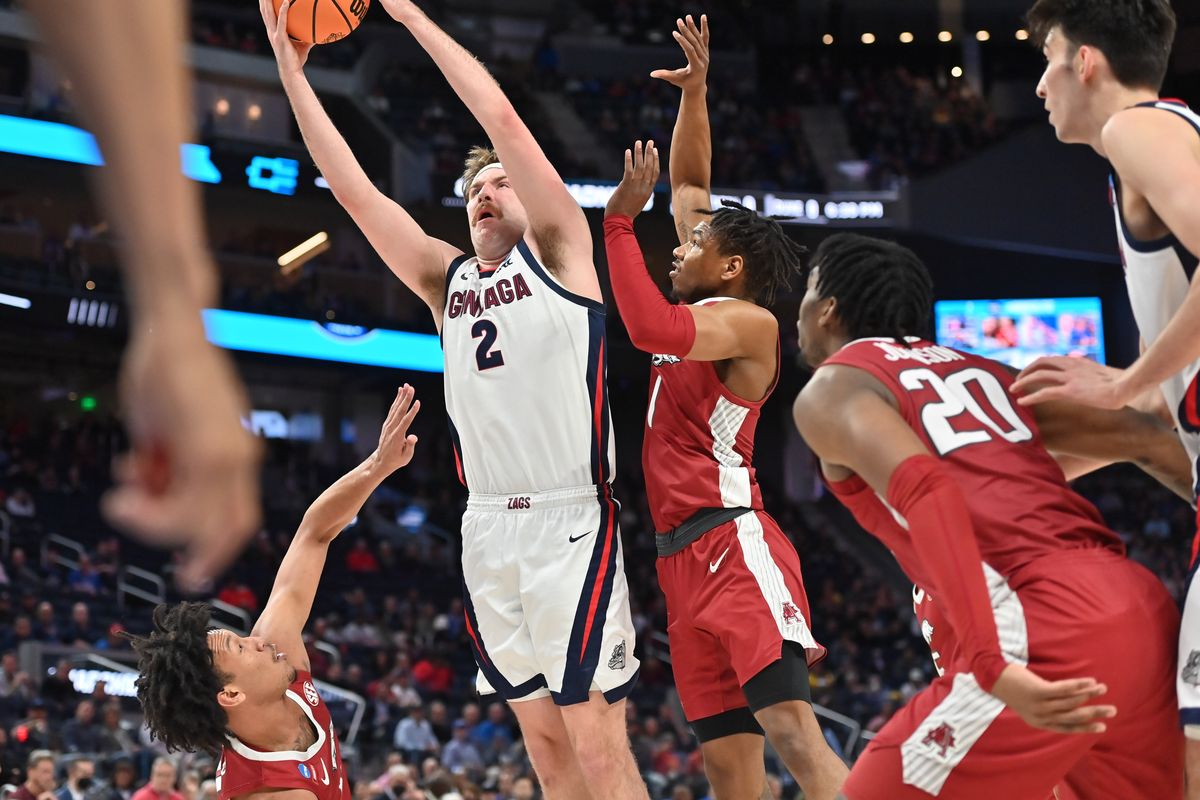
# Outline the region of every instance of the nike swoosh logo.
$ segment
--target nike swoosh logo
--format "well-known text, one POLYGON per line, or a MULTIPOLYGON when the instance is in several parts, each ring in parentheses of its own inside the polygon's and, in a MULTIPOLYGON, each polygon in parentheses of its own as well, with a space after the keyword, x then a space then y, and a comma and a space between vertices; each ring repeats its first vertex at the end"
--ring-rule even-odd
POLYGON ((591 530, 577 536, 573 536, 569 537, 569 542, 575 542, 592 534, 591 530))
POLYGON ((323 760, 320 763, 323 772, 322 783, 327 786, 329 785, 329 774, 327 769, 323 760))
POLYGON ((726 548, 726 549, 721 555, 715 562, 710 562, 709 569, 710 567, 710 573, 714 573, 718 570, 729 551, 730 548, 726 548))

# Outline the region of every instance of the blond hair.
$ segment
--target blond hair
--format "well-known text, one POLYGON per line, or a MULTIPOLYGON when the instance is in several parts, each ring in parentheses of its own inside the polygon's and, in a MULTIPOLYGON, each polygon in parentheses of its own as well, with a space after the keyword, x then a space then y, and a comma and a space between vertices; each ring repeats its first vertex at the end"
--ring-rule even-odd
POLYGON ((478 174, 484 167, 499 163, 499 156, 495 149, 482 146, 474 146, 470 150, 464 163, 464 171, 462 176, 464 198, 469 195, 471 185, 478 174))

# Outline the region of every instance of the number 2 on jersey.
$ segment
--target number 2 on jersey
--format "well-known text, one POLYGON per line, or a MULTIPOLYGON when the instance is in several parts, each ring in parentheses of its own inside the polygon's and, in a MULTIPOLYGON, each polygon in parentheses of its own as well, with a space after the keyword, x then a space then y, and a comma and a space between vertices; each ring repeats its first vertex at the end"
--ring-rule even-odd
POLYGON ((480 371, 488 370, 505 364, 502 352, 498 349, 492 349, 498 337, 498 328, 492 320, 480 319, 474 323, 471 329, 472 339, 482 339, 477 347, 476 356, 477 366, 480 371))
POLYGON ((1012 443, 1024 442, 1033 439, 1033 433, 1024 423, 1013 406, 1008 393, 995 376, 980 368, 967 368, 942 378, 929 369, 920 368, 903 371, 899 376, 900 383, 911 392, 927 387, 938 395, 939 400, 927 402, 920 410, 922 425, 941 456, 965 446, 990 441, 997 437, 1012 443), (982 427, 966 429, 957 428, 951 423, 966 413, 982 427), (981 393, 982 398, 976 396, 969 388, 973 383, 981 393), (989 406, 992 413, 985 409, 982 400, 989 406))

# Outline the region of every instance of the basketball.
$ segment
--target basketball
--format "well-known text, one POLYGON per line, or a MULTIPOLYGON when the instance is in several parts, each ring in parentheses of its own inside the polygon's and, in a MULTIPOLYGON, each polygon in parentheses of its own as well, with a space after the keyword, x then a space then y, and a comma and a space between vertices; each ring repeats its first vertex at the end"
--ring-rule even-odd
MULTIPOLYGON (((354 31, 364 18, 371 0, 294 0, 288 9, 287 32, 293 40, 314 44, 326 44, 342 39, 354 31)), ((277 14, 283 0, 273 0, 275 10, 277 14)))

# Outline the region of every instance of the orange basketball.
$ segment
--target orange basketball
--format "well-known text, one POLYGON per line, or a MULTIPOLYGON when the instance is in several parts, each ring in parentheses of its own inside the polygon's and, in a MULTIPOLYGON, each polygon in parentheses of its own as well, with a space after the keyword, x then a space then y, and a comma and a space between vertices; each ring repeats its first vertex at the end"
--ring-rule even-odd
MULTIPOLYGON (((289 6, 287 28, 289 36, 297 41, 315 44, 325 44, 344 38, 356 29, 366 14, 370 0, 293 0, 289 6)), ((277 14, 283 0, 273 0, 277 14)))

